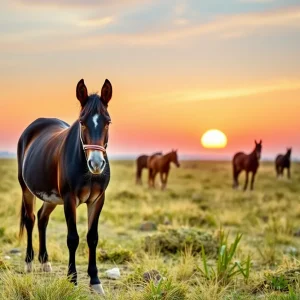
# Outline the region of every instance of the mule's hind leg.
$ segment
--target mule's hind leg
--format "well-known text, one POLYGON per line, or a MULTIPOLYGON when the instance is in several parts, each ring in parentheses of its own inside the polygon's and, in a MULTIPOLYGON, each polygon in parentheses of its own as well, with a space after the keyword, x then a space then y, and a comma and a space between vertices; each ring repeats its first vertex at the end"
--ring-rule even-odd
POLYGON ((237 170, 234 166, 233 169, 233 189, 237 189, 239 185, 238 178, 239 175, 241 171, 237 170))
POLYGON ((138 185, 142 185, 142 168, 138 166, 137 165, 136 178, 136 184, 138 185))
POLYGON ((153 169, 151 168, 149 168, 148 179, 148 184, 149 188, 153 187, 153 169))
POLYGON ((279 178, 280 174, 280 168, 277 164, 275 167, 276 173, 277 178, 279 178))
POLYGON ((22 234, 23 230, 24 226, 25 226, 27 233, 27 245, 25 261, 25 271, 27 272, 31 272, 33 268, 32 266, 32 262, 34 258, 34 253, 32 243, 32 233, 35 221, 34 209, 35 203, 35 197, 29 190, 25 185, 24 183, 20 181, 20 183, 22 187, 22 205, 21 209, 20 232, 20 237, 22 234))
POLYGON ((39 240, 39 255, 38 257, 41 264, 41 270, 45 272, 51 272, 52 268, 50 262, 48 262, 48 255, 46 245, 46 231, 50 215, 57 205, 45 202, 44 203, 38 212, 38 218, 39 240))

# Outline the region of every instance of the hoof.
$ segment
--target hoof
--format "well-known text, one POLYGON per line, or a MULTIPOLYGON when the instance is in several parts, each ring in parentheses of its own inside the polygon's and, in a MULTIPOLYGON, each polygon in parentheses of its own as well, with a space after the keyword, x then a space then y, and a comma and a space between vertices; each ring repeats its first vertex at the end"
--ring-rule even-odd
POLYGON ((105 296, 105 294, 104 290, 102 286, 102 284, 94 284, 96 285, 91 285, 92 290, 98 294, 104 296, 105 296))
POLYGON ((40 268, 42 272, 52 272, 52 267, 50 262, 45 262, 47 263, 42 263, 40 268))
POLYGON ((25 268, 24 269, 26 273, 31 273, 33 270, 33 266, 32 262, 27 263, 25 264, 25 268))

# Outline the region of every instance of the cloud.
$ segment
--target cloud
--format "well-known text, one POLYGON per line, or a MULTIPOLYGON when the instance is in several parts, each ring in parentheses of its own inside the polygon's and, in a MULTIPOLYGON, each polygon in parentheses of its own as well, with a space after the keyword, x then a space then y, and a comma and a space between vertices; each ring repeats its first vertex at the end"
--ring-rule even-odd
POLYGON ((113 0, 115 1, 107 0, 14 0, 17 2, 23 5, 45 6, 66 7, 86 7, 95 6, 99 7, 104 6, 109 6, 126 5, 137 4, 141 2, 140 0, 113 0))
POLYGON ((211 21, 205 23, 192 25, 167 30, 155 31, 139 34, 113 34, 101 36, 101 42, 98 37, 88 37, 88 44, 91 46, 94 42, 95 46, 99 46, 103 43, 118 44, 132 46, 132 45, 139 46, 152 46, 166 45, 177 42, 184 39, 192 38, 197 36, 210 35, 211 37, 222 38, 238 38, 252 34, 256 32, 262 33, 266 31, 269 35, 272 29, 274 29, 276 34, 278 29, 291 28, 300 28, 300 7, 295 7, 289 9, 272 11, 260 13, 248 13, 218 17, 211 21))
MULTIPOLYGON (((48 35, 42 36, 42 30, 38 31, 39 40, 35 40, 35 43, 29 38, 25 40, 26 32, 15 36, 13 38, 6 35, 3 36, 0 44, 0 49, 8 51, 31 51, 35 52, 40 51, 48 51, 92 49, 102 47, 109 47, 122 46, 126 47, 139 46, 143 47, 156 46, 172 46, 187 39, 191 39, 196 37, 207 36, 218 39, 235 39, 247 36, 253 34, 277 34, 278 30, 285 30, 293 28, 300 28, 300 6, 295 6, 288 9, 283 9, 259 13, 249 13, 221 16, 217 17, 212 20, 205 23, 197 24, 185 24, 185 26, 172 26, 172 28, 163 30, 142 31, 133 33, 121 33, 115 30, 115 33, 95 33, 93 30, 84 32, 78 31, 67 32, 57 31, 48 35), (36 48, 36 42, 40 44, 36 48), (51 42, 56 39, 56 43, 51 42), (68 43, 65 42, 67 37, 68 43)), ((89 27, 98 26, 102 27, 114 22, 115 17, 105 17, 98 20, 94 19, 79 20, 76 25, 81 24, 81 26, 89 27)), ((119 26, 122 26, 122 22, 118 20, 119 26)))
POLYGON ((300 80, 282 80, 284 81, 273 82, 273 83, 242 88, 219 89, 209 90, 195 90, 191 89, 166 93, 159 94, 151 96, 151 98, 160 99, 166 101, 166 99, 185 102, 188 101, 196 101, 215 100, 230 99, 268 93, 272 92, 287 91, 291 91, 300 89, 300 80))
POLYGON ((114 22, 115 22, 115 17, 109 16, 111 17, 97 18, 89 19, 80 21, 78 25, 82 27, 99 27, 101 28, 106 26, 114 22))
POLYGON ((175 5, 174 10, 175 15, 180 16, 181 16, 185 13, 187 9, 187 5, 186 1, 180 0, 182 1, 178 1, 175 5))
POLYGON ((275 0, 238 0, 239 2, 248 3, 271 3, 277 1, 275 0))

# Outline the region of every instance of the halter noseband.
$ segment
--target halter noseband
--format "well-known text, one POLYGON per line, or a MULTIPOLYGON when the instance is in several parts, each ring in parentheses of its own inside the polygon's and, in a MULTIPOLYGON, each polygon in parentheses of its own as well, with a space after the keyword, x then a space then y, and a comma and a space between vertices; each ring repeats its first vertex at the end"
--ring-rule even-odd
POLYGON ((80 122, 79 121, 80 127, 80 138, 81 142, 84 152, 87 150, 97 150, 103 152, 105 155, 106 151, 106 148, 102 146, 98 145, 86 144, 84 144, 82 137, 82 128, 81 128, 82 126, 80 122))

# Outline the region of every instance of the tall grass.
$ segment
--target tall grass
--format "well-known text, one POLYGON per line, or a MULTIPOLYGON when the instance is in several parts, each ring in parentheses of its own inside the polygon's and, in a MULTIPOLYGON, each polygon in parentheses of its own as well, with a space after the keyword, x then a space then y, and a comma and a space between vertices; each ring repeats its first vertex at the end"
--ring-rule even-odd
POLYGON ((248 255, 247 259, 241 262, 239 261, 233 261, 233 259, 236 254, 239 243, 242 237, 242 234, 237 234, 232 244, 229 247, 228 238, 228 234, 226 234, 221 229, 220 234, 220 245, 217 260, 216 267, 209 267, 208 264, 207 259, 204 248, 202 246, 202 256, 203 268, 199 268, 199 269, 206 279, 217 282, 222 285, 226 285, 230 283, 234 277, 238 275, 242 275, 246 281, 248 280, 250 273, 251 262, 250 255, 248 255))

